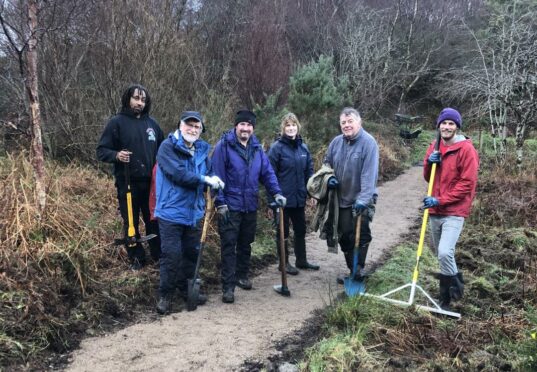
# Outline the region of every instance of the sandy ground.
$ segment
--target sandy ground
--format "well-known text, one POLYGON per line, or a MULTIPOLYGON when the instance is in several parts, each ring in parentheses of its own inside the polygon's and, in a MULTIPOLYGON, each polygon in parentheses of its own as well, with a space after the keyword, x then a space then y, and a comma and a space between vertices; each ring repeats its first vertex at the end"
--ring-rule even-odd
MULTIPOLYGON (((136 324, 114 333, 87 339, 81 343, 81 348, 72 354, 67 371, 226 371, 237 370, 246 359, 264 360, 274 352, 274 343, 293 331, 302 327, 315 310, 325 307, 344 288, 336 284, 337 275, 346 272, 343 255, 328 253, 325 242, 318 239, 316 234, 309 234, 307 238, 308 259, 321 265, 321 271, 301 271, 298 276, 289 276, 288 281, 291 297, 287 298, 274 293, 272 286, 280 283, 280 275, 275 265, 269 267, 260 275, 253 279, 254 287, 250 292, 236 288, 234 305, 221 303, 220 293, 210 294, 208 303, 193 312, 184 311, 163 317, 156 321, 136 324)), ((383 254, 397 243, 402 235, 406 233, 416 217, 420 215, 418 208, 426 191, 426 185, 421 175, 422 168, 414 167, 396 179, 379 187, 379 198, 375 218, 372 225, 373 237, 367 260, 367 266, 378 260, 383 254)))

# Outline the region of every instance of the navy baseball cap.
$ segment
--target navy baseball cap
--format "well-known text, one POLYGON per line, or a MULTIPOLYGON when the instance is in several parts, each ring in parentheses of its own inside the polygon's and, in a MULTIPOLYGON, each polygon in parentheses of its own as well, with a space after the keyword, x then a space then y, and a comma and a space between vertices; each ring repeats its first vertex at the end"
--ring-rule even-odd
POLYGON ((205 126, 202 117, 200 113, 196 111, 183 111, 181 115, 180 120, 185 122, 189 120, 194 120, 200 122, 202 125, 202 132, 205 132, 205 126))

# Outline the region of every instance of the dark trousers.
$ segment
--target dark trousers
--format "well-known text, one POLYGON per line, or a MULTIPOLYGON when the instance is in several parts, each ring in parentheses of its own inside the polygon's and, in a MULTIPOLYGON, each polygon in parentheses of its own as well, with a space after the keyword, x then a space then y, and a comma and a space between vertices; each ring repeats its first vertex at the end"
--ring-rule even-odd
POLYGON ((229 222, 223 223, 222 219, 219 219, 218 226, 221 243, 221 274, 223 290, 234 289, 238 279, 244 279, 248 277, 249 271, 251 252, 251 244, 255 240, 256 222, 257 216, 256 212, 237 212, 229 211, 229 222))
POLYGON ((161 247, 162 249, 160 261, 160 285, 159 292, 162 297, 172 296, 176 286, 184 297, 187 293, 187 280, 193 278, 196 264, 199 252, 199 247, 201 235, 201 229, 198 227, 193 227, 182 225, 159 219, 159 225, 161 236, 161 247))
MULTIPOLYGON (((347 208, 340 208, 339 213, 338 226, 339 242, 341 249, 344 253, 348 268, 352 271, 353 267, 353 254, 355 239, 356 218, 353 217, 351 207, 347 208)), ((370 227, 370 223, 372 220, 372 213, 371 215, 366 212, 362 215, 359 242, 358 265, 364 268, 369 245, 372 239, 370 227)))
MULTIPOLYGON (((152 239, 148 242, 151 251, 151 255, 154 260, 158 260, 160 253, 160 243, 158 223, 150 220, 149 202, 150 180, 136 181, 131 181, 132 210, 133 216, 133 222, 135 230, 136 238, 140 238, 139 226, 140 212, 145 225, 146 233, 148 235, 153 233, 157 234, 157 238, 152 239)), ((127 188, 125 181, 116 180, 117 196, 119 204, 119 208, 123 221, 123 225, 124 237, 127 238, 128 228, 128 213, 126 196, 127 188)), ((143 244, 137 243, 135 247, 130 247, 126 246, 129 258, 131 262, 138 260, 141 264, 145 264, 146 259, 143 244)))
MULTIPOLYGON (((303 264, 307 263, 305 240, 306 230, 305 211, 304 207, 300 207, 296 208, 284 208, 284 228, 285 250, 285 254, 286 262, 288 262, 289 253, 288 240, 290 232, 290 223, 292 224, 294 233, 294 250, 296 258, 296 263, 303 264)), ((276 221, 276 238, 277 242, 278 256, 280 255, 280 238, 279 221, 276 221)))

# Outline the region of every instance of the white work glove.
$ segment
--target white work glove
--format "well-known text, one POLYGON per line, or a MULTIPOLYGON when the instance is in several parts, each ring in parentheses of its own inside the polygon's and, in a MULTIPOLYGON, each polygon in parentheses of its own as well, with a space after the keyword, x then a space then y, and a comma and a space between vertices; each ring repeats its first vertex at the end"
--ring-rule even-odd
POLYGON ((280 207, 284 208, 286 205, 286 201, 287 201, 285 197, 280 194, 276 194, 275 196, 274 194, 274 199, 276 204, 280 207))
POLYGON ((219 177, 215 175, 216 176, 205 176, 205 183, 209 185, 212 189, 217 190, 224 189, 225 184, 219 177))

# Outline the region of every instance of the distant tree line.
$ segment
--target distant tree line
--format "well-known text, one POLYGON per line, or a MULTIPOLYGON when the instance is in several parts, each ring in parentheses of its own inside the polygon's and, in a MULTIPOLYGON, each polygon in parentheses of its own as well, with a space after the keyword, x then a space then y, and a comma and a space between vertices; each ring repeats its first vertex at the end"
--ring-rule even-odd
POLYGON ((295 111, 306 125, 305 135, 313 141, 322 142, 337 132, 336 115, 343 105, 355 105, 369 120, 390 120, 396 112, 434 116, 442 106, 455 106, 465 114, 465 120, 490 131, 496 138, 499 158, 506 156, 506 138, 515 135, 520 160, 523 141, 535 126, 537 106, 537 22, 537 6, 534 0, 156 0, 2 0, 0 4, 0 144, 8 148, 13 138, 25 147, 32 135, 31 101, 26 84, 29 72, 31 41, 34 37, 43 144, 47 156, 93 162, 95 145, 106 119, 117 111, 121 92, 131 83, 138 82, 148 87, 154 102, 152 113, 168 132, 174 128, 182 109, 201 110, 207 120, 209 140, 214 140, 229 126, 234 111, 239 107, 253 107, 262 119, 259 134, 269 141, 277 130, 279 114, 286 110, 295 111), (37 7, 37 26, 29 29, 28 8, 33 2, 37 7))

